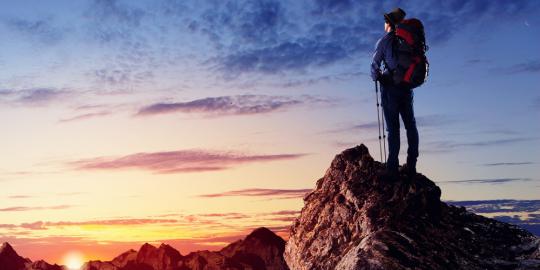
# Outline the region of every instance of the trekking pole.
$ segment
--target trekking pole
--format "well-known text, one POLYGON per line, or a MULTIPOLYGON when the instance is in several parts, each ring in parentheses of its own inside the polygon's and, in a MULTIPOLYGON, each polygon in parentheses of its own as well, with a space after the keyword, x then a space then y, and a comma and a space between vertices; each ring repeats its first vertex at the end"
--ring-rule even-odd
MULTIPOLYGON (((376 100, 377 111, 378 127, 379 137, 378 135, 379 143, 380 153, 381 163, 383 163, 382 149, 381 140, 381 125, 379 108, 380 104, 379 105, 378 87, 377 81, 375 81, 376 100)), ((384 122, 384 119, 383 120, 384 122)))
MULTIPOLYGON (((384 124, 385 121, 384 116, 384 109, 385 108, 381 109, 382 126, 383 140, 384 158, 383 164, 384 162, 385 164, 387 159, 386 150, 386 132, 384 124)), ((382 102, 382 91, 381 93, 381 104, 382 102)))

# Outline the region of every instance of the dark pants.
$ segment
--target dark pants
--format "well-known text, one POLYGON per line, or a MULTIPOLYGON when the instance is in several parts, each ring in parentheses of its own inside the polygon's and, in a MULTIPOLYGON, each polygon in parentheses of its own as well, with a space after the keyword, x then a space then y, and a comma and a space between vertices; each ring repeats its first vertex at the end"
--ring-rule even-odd
POLYGON ((407 158, 407 165, 415 169, 418 153, 419 138, 414 115, 413 104, 413 90, 406 88, 400 88, 390 83, 381 83, 381 98, 384 115, 386 122, 386 129, 388 133, 388 140, 389 154, 387 162, 387 168, 391 170, 397 170, 399 165, 398 155, 400 148, 400 130, 399 115, 401 115, 407 134, 408 145, 407 158))

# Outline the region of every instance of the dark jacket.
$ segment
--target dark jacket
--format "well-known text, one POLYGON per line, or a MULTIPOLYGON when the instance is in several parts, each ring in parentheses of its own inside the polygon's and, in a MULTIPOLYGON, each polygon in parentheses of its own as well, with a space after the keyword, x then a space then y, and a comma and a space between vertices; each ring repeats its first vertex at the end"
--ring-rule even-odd
POLYGON ((395 37, 393 30, 382 37, 378 40, 375 46, 375 50, 371 66, 371 76, 374 81, 378 79, 381 73, 385 78, 390 79, 391 77, 391 70, 394 70, 397 66, 395 58, 393 54, 393 41, 395 37), (383 67, 380 63, 384 63, 383 67))

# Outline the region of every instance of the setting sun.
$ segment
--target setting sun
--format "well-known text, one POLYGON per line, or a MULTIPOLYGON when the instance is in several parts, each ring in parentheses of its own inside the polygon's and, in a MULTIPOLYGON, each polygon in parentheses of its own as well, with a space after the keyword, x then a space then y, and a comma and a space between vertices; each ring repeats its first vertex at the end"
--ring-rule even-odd
POLYGON ((72 270, 76 270, 80 269, 84 262, 84 258, 82 254, 76 251, 71 251, 64 256, 62 264, 66 266, 68 269, 72 270))

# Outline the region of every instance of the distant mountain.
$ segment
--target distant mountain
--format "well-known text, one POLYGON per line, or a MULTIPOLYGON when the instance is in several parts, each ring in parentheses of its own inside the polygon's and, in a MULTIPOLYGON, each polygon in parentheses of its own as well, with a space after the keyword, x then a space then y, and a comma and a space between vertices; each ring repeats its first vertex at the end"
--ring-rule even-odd
POLYGON ((304 197, 304 207, 290 229, 290 236, 285 248, 284 257, 289 267, 296 270, 313 269, 329 270, 428 269, 468 270, 493 269, 540 269, 540 239, 519 227, 468 212, 465 208, 448 205, 440 201, 441 190, 430 180, 421 174, 408 177, 403 169, 397 177, 390 177, 383 173, 383 164, 372 159, 366 146, 362 145, 344 151, 335 157, 324 176, 317 181, 316 188, 304 197))
MULTIPOLYGON (((158 247, 146 243, 137 251, 131 249, 119 255, 110 261, 89 261, 82 266, 80 270, 190 270, 215 269, 244 270, 250 269, 285 270, 289 269, 285 263, 283 256, 285 241, 266 227, 261 227, 254 230, 243 239, 234 242, 218 251, 210 251, 206 250, 191 252, 184 256, 174 248, 166 244, 162 244, 158 247)), ((4 243, 0 251, 0 270, 67 270, 66 266, 51 265, 41 260, 33 262, 26 258, 20 257, 8 243, 4 243)))
POLYGON ((7 242, 2 244, 0 248, 0 270, 67 270, 63 267, 58 265, 53 265, 49 264, 42 260, 32 262, 28 258, 24 258, 18 255, 11 245, 7 242))
POLYGON ((81 270, 184 270, 207 269, 229 269, 233 270, 248 269, 256 269, 279 270, 289 269, 286 265, 283 259, 283 253, 285 245, 285 241, 267 228, 263 227, 256 229, 243 239, 234 242, 223 248, 219 251, 201 251, 191 252, 183 257, 177 250, 166 244, 162 244, 158 247, 145 243, 138 251, 130 250, 120 255, 111 261, 91 261, 86 263, 81 270))

